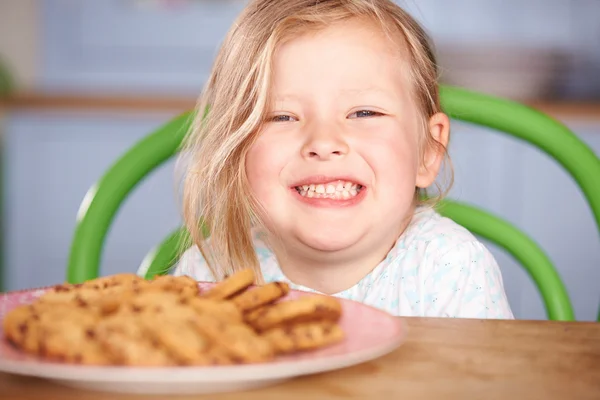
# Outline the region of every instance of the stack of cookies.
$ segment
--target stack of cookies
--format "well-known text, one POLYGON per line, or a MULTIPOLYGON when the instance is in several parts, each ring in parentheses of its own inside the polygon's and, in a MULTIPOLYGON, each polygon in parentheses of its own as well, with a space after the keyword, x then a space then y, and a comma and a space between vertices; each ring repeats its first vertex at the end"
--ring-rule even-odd
POLYGON ((344 333, 338 323, 342 311, 340 302, 332 297, 317 295, 305 295, 293 300, 280 300, 290 292, 286 283, 276 282, 254 287, 255 276, 252 270, 243 270, 201 293, 196 281, 189 277, 160 276, 152 280, 145 280, 135 275, 121 274, 99 278, 77 285, 61 285, 51 289, 31 304, 18 307, 7 314, 3 322, 6 339, 24 351, 51 360, 73 363, 98 365, 159 366, 194 365, 223 365, 272 361, 278 356, 316 349, 343 341, 344 333))

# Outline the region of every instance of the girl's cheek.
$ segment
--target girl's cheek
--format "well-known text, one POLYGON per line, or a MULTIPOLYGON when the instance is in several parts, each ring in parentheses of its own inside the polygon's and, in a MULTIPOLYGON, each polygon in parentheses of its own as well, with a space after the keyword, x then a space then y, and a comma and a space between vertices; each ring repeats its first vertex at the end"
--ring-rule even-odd
POLYGON ((289 162, 290 158, 285 146, 278 141, 268 140, 264 140, 267 138, 259 138, 254 144, 248 153, 246 161, 246 171, 250 184, 255 192, 259 192, 279 182, 279 176, 281 172, 289 162))

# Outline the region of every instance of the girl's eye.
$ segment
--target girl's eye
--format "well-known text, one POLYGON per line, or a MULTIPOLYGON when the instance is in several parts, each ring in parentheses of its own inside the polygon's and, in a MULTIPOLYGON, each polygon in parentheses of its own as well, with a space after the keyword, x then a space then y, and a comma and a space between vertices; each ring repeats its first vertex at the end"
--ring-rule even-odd
POLYGON ((380 113, 375 111, 369 110, 360 110, 351 114, 347 117, 351 119, 356 118, 362 118, 378 116, 383 114, 380 113))
POLYGON ((292 116, 288 115, 276 115, 270 118, 271 123, 272 122, 293 122, 298 120, 292 116))

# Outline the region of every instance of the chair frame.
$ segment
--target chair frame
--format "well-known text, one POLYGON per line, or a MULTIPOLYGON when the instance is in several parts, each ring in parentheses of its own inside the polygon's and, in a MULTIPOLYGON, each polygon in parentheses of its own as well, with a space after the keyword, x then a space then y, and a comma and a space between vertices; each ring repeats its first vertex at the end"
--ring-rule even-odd
MULTIPOLYGON (((156 168, 179 152, 180 148, 194 116, 194 112, 186 112, 173 119, 140 141, 115 162, 109 170, 88 190, 77 215, 77 223, 71 247, 67 270, 67 280, 74 284, 98 277, 104 242, 111 224, 122 203, 138 184, 156 168)), ((442 107, 451 118, 495 129, 527 142, 542 150, 564 167, 580 187, 594 215, 596 224, 600 231, 600 160, 589 147, 564 125, 545 114, 517 102, 449 86, 440 86, 442 107)), ((494 215, 474 206, 445 199, 439 206, 440 213, 450 218, 475 234, 496 243, 521 263, 540 291, 548 318, 554 320, 574 320, 575 316, 569 296, 562 280, 546 254, 534 241, 514 226, 494 215)), ((180 228, 173 232, 147 255, 139 271, 149 278, 155 275, 166 273, 177 260, 181 241, 188 237, 184 229, 180 228)))

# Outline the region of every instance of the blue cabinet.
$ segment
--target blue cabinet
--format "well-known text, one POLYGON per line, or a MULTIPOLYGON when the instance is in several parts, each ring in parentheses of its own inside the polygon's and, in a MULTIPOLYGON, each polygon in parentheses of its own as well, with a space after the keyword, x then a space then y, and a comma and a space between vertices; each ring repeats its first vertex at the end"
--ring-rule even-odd
MULTIPOLYGON (((53 284, 65 280, 68 253, 79 205, 88 189, 118 157, 138 140, 172 116, 167 114, 138 115, 110 114, 83 114, 28 112, 9 115, 4 122, 5 190, 4 209, 6 285, 8 290, 53 284)), ((164 165, 140 185, 122 207, 108 236, 102 270, 106 274, 126 271, 135 272, 142 258, 148 250, 179 224, 178 209, 175 204, 173 177, 173 162, 164 165)))
MULTIPOLYGON (((247 1, 243 0, 182 0, 171 6, 153 7, 153 1, 127 0, 82 1, 78 0, 42 0, 40 14, 40 47, 41 53, 40 84, 47 90, 106 91, 119 92, 128 91, 197 94, 206 78, 217 50, 227 31, 247 1)), ((434 0, 396 1, 420 21, 432 36, 438 48, 457 45, 501 45, 550 48, 565 51, 570 61, 561 78, 566 93, 589 96, 600 91, 600 80, 597 70, 600 65, 600 19, 600 2, 596 0, 508 0, 500 2, 487 2, 476 0, 456 0, 449 2, 434 0)))
POLYGON ((41 3, 42 33, 40 37, 44 62, 40 74, 41 84, 46 90, 107 91, 126 93, 130 91, 198 94, 208 74, 218 46, 245 3, 241 0, 197 1, 182 2, 182 6, 165 9, 139 5, 144 2, 129 0, 76 1, 70 0, 46 0, 41 3))

